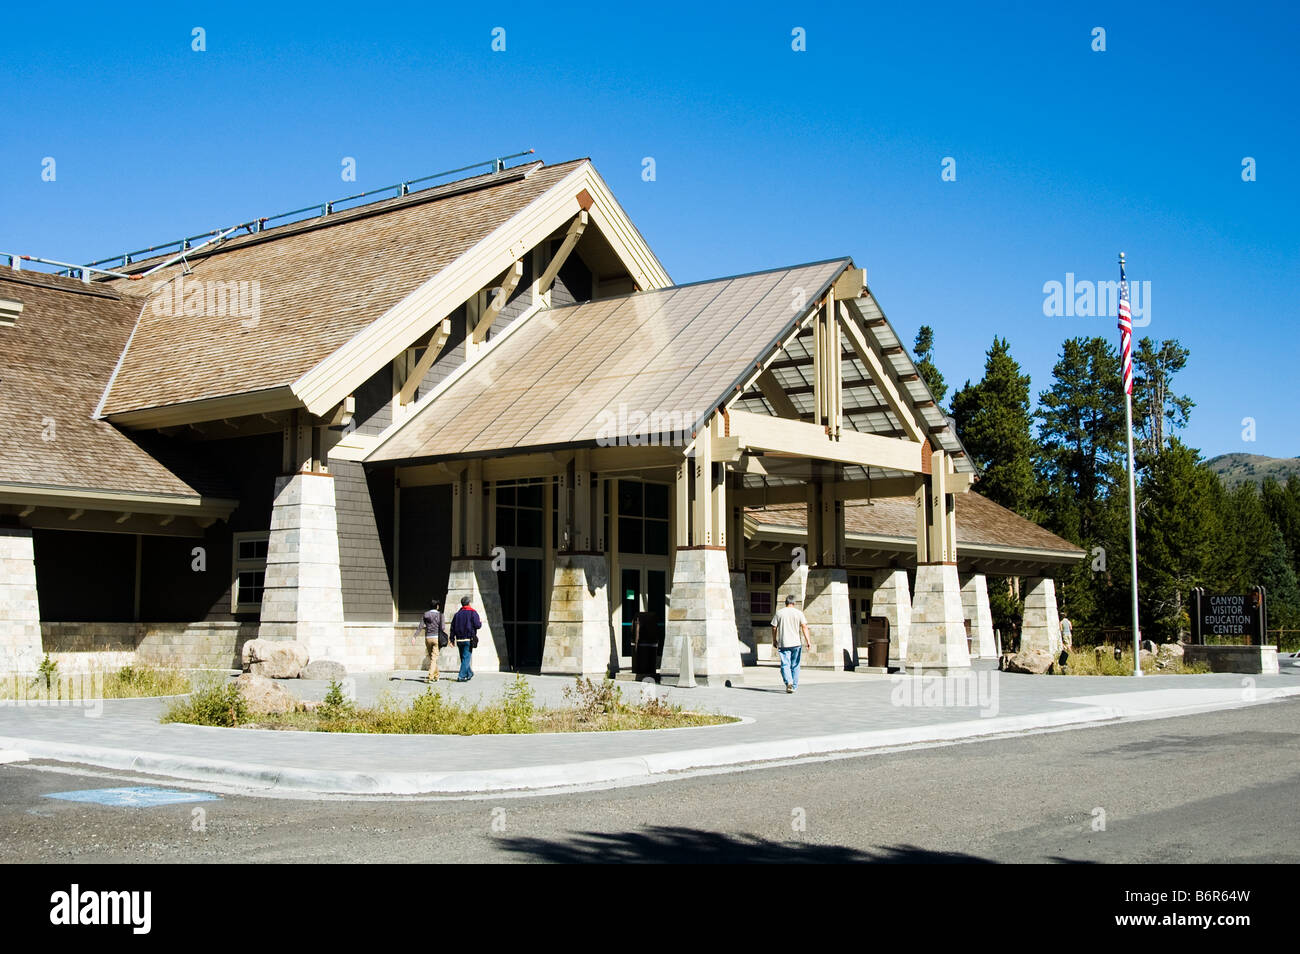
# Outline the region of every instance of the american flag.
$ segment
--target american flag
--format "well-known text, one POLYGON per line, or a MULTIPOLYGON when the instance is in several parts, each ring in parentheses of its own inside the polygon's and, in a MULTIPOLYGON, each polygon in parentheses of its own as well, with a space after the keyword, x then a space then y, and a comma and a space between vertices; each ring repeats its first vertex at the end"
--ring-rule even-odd
POLYGON ((1133 379, 1132 368, 1132 327, 1129 298, 1128 284, 1126 279, 1124 261, 1121 255, 1120 264, 1121 275, 1118 308, 1118 327, 1121 332, 1121 342, 1123 377, 1123 384, 1126 395, 1131 395, 1133 379))

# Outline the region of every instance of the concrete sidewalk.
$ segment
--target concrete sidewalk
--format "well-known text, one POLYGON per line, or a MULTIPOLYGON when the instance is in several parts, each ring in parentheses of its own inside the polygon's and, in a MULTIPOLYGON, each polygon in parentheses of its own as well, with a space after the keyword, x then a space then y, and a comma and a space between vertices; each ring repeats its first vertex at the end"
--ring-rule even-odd
MULTIPOLYGON (((744 687, 657 690, 693 710, 726 713, 744 721, 729 725, 656 731, 480 736, 392 736, 228 729, 158 723, 167 699, 107 700, 98 719, 81 709, 0 704, 0 762, 28 758, 96 766, 226 787, 252 794, 462 794, 606 784, 665 777, 682 771, 974 738, 1127 719, 1154 718, 1262 703, 1300 694, 1300 668, 1287 666, 1276 676, 1033 677, 981 670, 959 679, 807 671, 798 693, 786 695, 775 668, 747 669, 744 687)), ((425 691, 421 673, 356 677, 357 699, 368 703, 386 691, 401 696, 425 691)), ((439 689, 449 696, 470 701, 497 697, 512 676, 483 673, 466 685, 444 680, 439 689)), ((560 703, 567 677, 531 677, 539 703, 560 703)), ((305 698, 321 698, 324 683, 288 681, 283 684, 305 698)), ((621 684, 628 698, 650 689, 636 684, 621 684)))

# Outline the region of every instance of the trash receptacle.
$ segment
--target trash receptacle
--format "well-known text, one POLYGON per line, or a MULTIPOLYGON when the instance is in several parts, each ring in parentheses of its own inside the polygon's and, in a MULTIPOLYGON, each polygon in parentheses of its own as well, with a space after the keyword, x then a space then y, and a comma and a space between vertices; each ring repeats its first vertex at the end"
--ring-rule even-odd
POLYGON ((867 663, 869 667, 878 668, 887 668, 889 657, 889 620, 884 617, 876 616, 869 619, 867 637, 868 657, 867 663))
POLYGON ((656 676, 658 671, 660 648, 654 614, 649 612, 639 612, 633 620, 633 642, 632 667, 637 676, 656 676))

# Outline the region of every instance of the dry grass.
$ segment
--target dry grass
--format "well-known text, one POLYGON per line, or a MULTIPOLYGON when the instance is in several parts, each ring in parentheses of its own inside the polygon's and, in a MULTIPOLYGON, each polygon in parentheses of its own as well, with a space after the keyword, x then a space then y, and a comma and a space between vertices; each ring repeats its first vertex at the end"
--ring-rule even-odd
POLYGON ((359 706, 345 699, 335 683, 323 703, 287 714, 232 714, 230 701, 214 689, 212 700, 196 700, 199 694, 172 707, 163 720, 215 725, 238 725, 251 728, 367 734, 419 734, 460 735, 619 731, 713 725, 739 721, 733 717, 685 711, 682 707, 654 697, 634 704, 623 701, 621 689, 608 680, 598 683, 579 678, 565 693, 569 704, 559 707, 536 707, 531 686, 524 677, 517 677, 499 699, 478 704, 448 699, 433 687, 406 701, 385 693, 375 706, 359 706))
POLYGON ((195 688, 190 674, 183 670, 160 667, 123 667, 116 669, 78 673, 59 673, 56 666, 47 664, 37 676, 14 674, 0 675, 0 700, 32 700, 44 698, 55 700, 112 699, 151 697, 187 694, 195 688))
MULTIPOLYGON (((1119 661, 1114 658, 1113 646, 1083 647, 1070 651, 1066 667, 1062 673, 1058 666, 1057 674, 1074 675, 1132 676, 1133 672, 1133 651, 1131 647, 1123 650, 1119 661)), ((1167 657, 1163 659, 1158 657, 1144 661, 1142 668, 1143 674, 1170 674, 1174 675, 1207 673, 1211 671, 1207 664, 1186 665, 1180 657, 1167 657)))

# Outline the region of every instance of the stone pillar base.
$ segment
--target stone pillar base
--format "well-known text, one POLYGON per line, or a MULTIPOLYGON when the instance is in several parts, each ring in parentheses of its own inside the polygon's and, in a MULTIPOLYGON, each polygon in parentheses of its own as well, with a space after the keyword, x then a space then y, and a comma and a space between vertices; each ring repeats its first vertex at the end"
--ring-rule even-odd
POLYGON ((43 653, 32 530, 23 528, 0 528, 0 672, 35 673, 43 658, 43 653))
POLYGON ((997 654, 987 587, 987 577, 981 573, 960 575, 964 617, 971 622, 970 654, 972 658, 996 658, 997 654))
POLYGON ((813 650, 804 654, 801 665, 811 668, 841 670, 854 668, 857 662, 849 599, 847 569, 812 567, 807 574, 803 611, 808 622, 813 650))
POLYGON ((735 609, 736 621, 742 664, 748 666, 757 665, 757 647, 753 632, 753 625, 746 572, 733 570, 730 574, 733 605, 735 609))
POLYGON ((541 670, 542 674, 559 674, 603 677, 610 671, 613 644, 608 594, 609 574, 607 558, 603 555, 560 553, 556 556, 541 670))
POLYGON ((1061 652, 1062 645, 1054 579, 1038 577, 1025 579, 1024 584, 1024 605, 1022 630, 1020 640, 1020 651, 1033 650, 1044 651, 1055 657, 1061 652))
POLYGON ((912 613, 907 571, 900 568, 876 572, 875 577, 876 585, 872 593, 871 616, 884 616, 889 622, 890 643, 889 659, 902 660, 906 658, 912 613))
POLYGON ((701 685, 738 684, 743 681, 740 648, 726 551, 719 549, 692 549, 680 548, 676 555, 661 672, 664 676, 679 675, 683 639, 691 642, 696 683, 701 685))
POLYGON ((355 661, 349 657, 343 614, 334 481, 329 474, 299 473, 276 478, 258 639, 299 641, 305 646, 311 659, 329 659, 356 669, 355 661))
MULTIPOLYGON (((498 672, 509 667, 504 665, 509 658, 505 637, 504 620, 497 573, 491 569, 491 560, 487 558, 453 558, 450 565, 447 595, 443 605, 449 635, 451 620, 460 608, 461 597, 469 596, 473 608, 479 612, 483 627, 478 631, 479 645, 473 652, 472 665, 475 672, 498 672)), ((451 651, 440 657, 440 669, 444 658, 452 655, 452 671, 459 670, 459 648, 448 647, 451 651)))
POLYGON ((910 669, 919 667, 930 671, 969 670, 970 662, 962 608, 960 582, 955 564, 920 564, 917 568, 911 615, 911 625, 904 665, 910 669))

